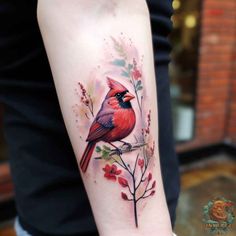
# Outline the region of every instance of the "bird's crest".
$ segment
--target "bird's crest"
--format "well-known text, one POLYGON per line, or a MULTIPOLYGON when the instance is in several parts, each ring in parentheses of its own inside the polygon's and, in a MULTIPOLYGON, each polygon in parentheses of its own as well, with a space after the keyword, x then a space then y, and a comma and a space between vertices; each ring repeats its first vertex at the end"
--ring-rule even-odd
POLYGON ((109 87, 109 88, 113 90, 113 89, 120 92, 121 91, 125 91, 128 89, 125 87, 120 83, 115 80, 108 77, 107 78, 107 83, 109 87))

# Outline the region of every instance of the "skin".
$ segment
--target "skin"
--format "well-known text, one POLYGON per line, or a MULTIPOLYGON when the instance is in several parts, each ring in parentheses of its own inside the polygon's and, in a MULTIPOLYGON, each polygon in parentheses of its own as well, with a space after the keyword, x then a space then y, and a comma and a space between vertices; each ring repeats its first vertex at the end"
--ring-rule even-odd
MULTIPOLYGON (((115 36, 121 32, 134 41, 139 52, 143 54, 145 58, 143 69, 145 89, 149 95, 144 99, 152 112, 151 117, 152 122, 150 131, 156 143, 158 143, 158 128, 157 111, 156 92, 152 42, 150 26, 149 15, 145 1, 141 0, 116 0, 118 1, 104 0, 97 1, 91 0, 72 0, 68 1, 60 0, 38 0, 38 19, 53 75, 58 96, 62 112, 69 135, 78 163, 86 146, 86 142, 80 139, 78 133, 80 132, 75 128, 74 117, 71 107, 78 99, 73 92, 74 84, 79 81, 84 84, 86 84, 92 69, 101 62, 101 55, 104 55, 104 38, 108 38, 115 36)), ((172 230, 162 183, 158 149, 157 144, 155 147, 155 159, 152 163, 152 174, 157 183, 157 189, 156 193, 139 214, 139 228, 134 227, 132 211, 126 203, 118 197, 120 190, 118 186, 104 180, 103 174, 98 174, 94 178, 92 164, 88 169, 86 174, 81 173, 100 235, 104 236, 117 235, 130 236, 153 235, 172 236, 172 230)), ((97 101, 101 103, 105 96, 99 96, 97 101)), ((80 135, 86 139, 88 130, 80 135)), ((135 156, 131 152, 130 159, 135 161, 135 156)), ((140 122, 141 116, 137 116, 137 122, 140 122)), ((129 86, 128 81, 124 86, 129 86)), ((104 81, 103 77, 100 82, 104 81)), ((137 111, 138 107, 134 107, 137 111)))

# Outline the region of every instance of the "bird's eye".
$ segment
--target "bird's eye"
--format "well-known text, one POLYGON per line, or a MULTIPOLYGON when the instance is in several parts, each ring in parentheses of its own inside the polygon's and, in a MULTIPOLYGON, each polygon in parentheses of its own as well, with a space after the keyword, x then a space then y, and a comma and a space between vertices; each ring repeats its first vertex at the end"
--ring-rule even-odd
POLYGON ((120 95, 122 94, 118 93, 117 92, 116 97, 120 98, 122 96, 120 95))

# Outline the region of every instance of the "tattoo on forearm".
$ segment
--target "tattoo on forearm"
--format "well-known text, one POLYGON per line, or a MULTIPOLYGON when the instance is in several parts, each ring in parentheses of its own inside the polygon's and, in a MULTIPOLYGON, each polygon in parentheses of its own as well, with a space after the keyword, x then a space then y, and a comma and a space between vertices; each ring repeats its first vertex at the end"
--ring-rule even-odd
POLYGON ((133 210, 135 226, 138 227, 138 207, 143 200, 155 195, 156 183, 152 175, 153 161, 155 154, 155 142, 150 131, 151 121, 151 110, 147 109, 148 105, 147 99, 148 95, 145 89, 144 75, 142 71, 143 55, 140 59, 138 52, 131 39, 126 39, 121 32, 120 37, 116 38, 111 37, 109 41, 103 39, 106 47, 105 60, 92 71, 91 77, 85 86, 80 81, 75 91, 79 98, 79 102, 73 106, 76 117, 76 121, 79 128, 89 129, 88 137, 81 137, 87 145, 80 161, 80 168, 85 175, 89 168, 99 167, 100 173, 104 175, 105 179, 111 183, 117 183, 122 189, 120 193, 120 198, 128 204, 133 204, 133 210), (101 83, 97 78, 103 76, 107 83, 101 83), (93 155, 94 164, 89 167, 93 155))

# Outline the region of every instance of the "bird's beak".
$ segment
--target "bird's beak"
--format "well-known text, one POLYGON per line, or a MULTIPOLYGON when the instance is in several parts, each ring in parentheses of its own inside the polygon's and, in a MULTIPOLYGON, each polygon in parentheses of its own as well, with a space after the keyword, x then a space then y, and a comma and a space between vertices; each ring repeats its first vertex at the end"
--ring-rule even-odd
POLYGON ((127 102, 135 98, 136 97, 131 94, 132 93, 127 92, 124 96, 123 101, 126 102, 127 102))

